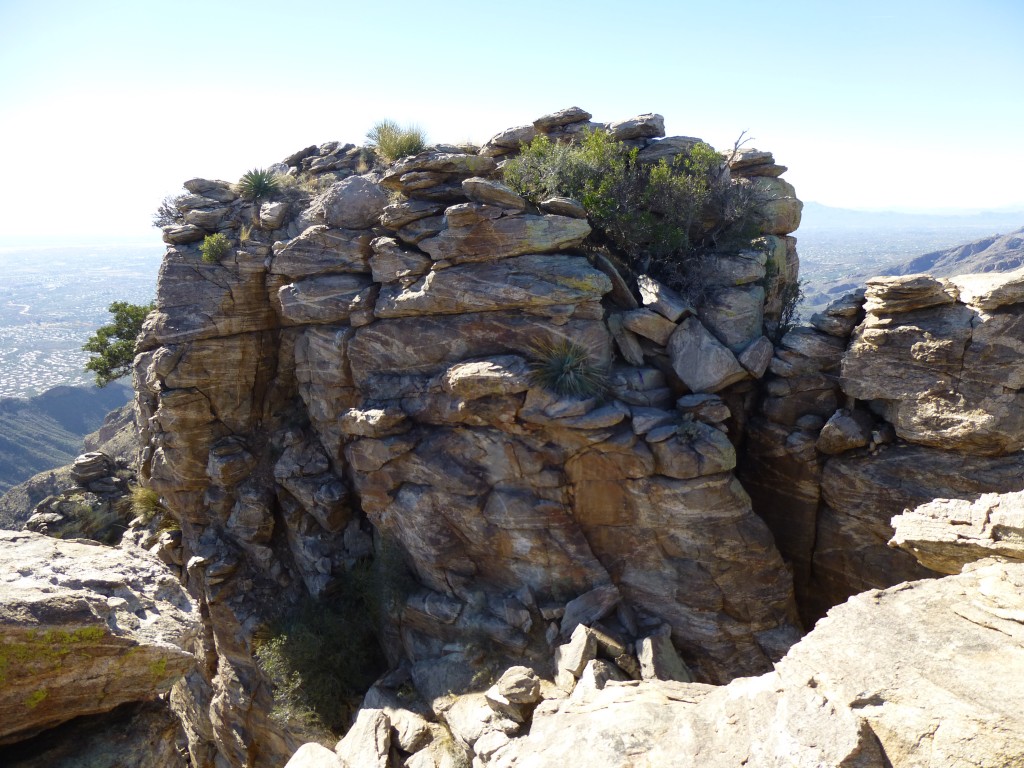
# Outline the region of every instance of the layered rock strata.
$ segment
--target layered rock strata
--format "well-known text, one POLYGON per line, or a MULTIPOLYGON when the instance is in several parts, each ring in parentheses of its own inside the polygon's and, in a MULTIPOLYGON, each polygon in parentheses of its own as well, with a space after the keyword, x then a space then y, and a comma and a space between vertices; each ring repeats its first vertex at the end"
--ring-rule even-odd
MULTIPOLYGON (((215 753, 232 765, 272 765, 299 744, 272 719, 269 686, 253 659, 253 630, 305 595, 326 598, 377 543, 402 550, 419 586, 392 605, 390 655, 416 662, 481 642, 495 655, 540 658, 584 623, 627 638, 641 638, 661 627, 697 678, 715 683, 766 670, 799 635, 788 572, 732 470, 737 456, 727 433, 738 439, 755 381, 763 374, 772 350, 764 330, 779 318, 779 289, 796 278, 793 238, 801 207, 788 186, 765 195, 761 216, 765 236, 756 250, 710 258, 711 299, 694 308, 649 278, 633 293, 609 258, 581 248, 591 229, 578 202, 556 198, 535 208, 502 184, 495 156, 511 153, 530 130, 514 130, 473 155, 442 147, 360 176, 361 154, 330 145, 297 153, 278 168, 285 175, 313 174, 324 191, 315 197, 294 185, 280 195, 281 210, 238 198, 221 182, 190 180, 187 227, 229 235, 235 247, 219 264, 200 260, 196 232, 164 231, 169 245, 135 370, 143 448, 141 472, 181 524, 185 581, 201 603, 207 631, 202 668, 176 694, 189 731, 194 765, 207 766, 215 753), (609 377, 607 396, 571 397, 551 393, 532 373, 539 361, 569 352, 609 377)), ((665 133, 659 116, 648 115, 604 128, 649 152, 665 133)), ((593 125, 581 109, 540 119, 532 129, 566 142, 593 125)), ((775 181, 762 157, 736 174, 775 181)), ((673 154, 693 144, 663 139, 673 154)), ((639 670, 639 659, 624 653, 622 665, 639 670)))
POLYGON ((811 327, 796 328, 783 338, 769 366, 759 412, 750 425, 742 477, 760 515, 768 522, 784 555, 793 563, 797 590, 806 620, 813 620, 833 605, 859 592, 930 574, 905 551, 888 547, 892 517, 938 498, 972 500, 983 494, 1022 490, 1021 351, 1024 341, 1022 271, 1010 273, 935 279, 923 274, 871 279, 864 292, 844 297, 813 318, 811 327))

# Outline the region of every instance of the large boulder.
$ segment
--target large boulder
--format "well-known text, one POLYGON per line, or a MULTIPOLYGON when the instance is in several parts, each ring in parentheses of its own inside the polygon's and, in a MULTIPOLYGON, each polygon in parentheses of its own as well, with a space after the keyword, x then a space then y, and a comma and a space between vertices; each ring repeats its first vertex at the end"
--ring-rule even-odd
POLYGON ((1020 617, 1024 608, 1024 564, 983 561, 958 577, 904 584, 888 590, 863 594, 836 608, 767 675, 734 681, 725 687, 658 681, 605 681, 587 686, 582 678, 569 698, 549 698, 535 710, 527 733, 509 740, 491 756, 489 766, 556 768, 584 753, 593 768, 623 768, 640 764, 722 766, 885 768, 892 766, 1012 766, 1024 752, 1024 640, 1020 617))
POLYGON ((133 549, 116 549, 80 541, 59 541, 38 534, 0 531, 0 708, 0 744, 7 744, 80 716, 106 712, 126 702, 150 700, 165 692, 196 663, 188 648, 200 629, 196 605, 158 558, 133 549))

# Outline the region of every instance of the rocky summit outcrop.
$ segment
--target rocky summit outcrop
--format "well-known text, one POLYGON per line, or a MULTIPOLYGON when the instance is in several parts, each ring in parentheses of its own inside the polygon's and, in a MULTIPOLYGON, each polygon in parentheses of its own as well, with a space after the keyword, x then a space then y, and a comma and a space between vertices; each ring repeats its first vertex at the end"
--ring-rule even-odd
POLYGON ((1021 472, 1024 431, 1020 350, 1024 344, 1024 271, 967 275, 946 279, 920 275, 872 278, 864 291, 846 296, 812 319, 810 327, 796 328, 782 339, 769 366, 758 414, 751 420, 741 476, 759 514, 769 523, 781 551, 794 565, 795 584, 806 619, 812 620, 852 594, 931 574, 902 549, 888 547, 892 517, 936 499, 974 500, 982 494, 1018 491, 1024 487, 1021 472))
POLYGON ((134 549, 116 549, 85 541, 59 541, 33 532, 0 532, 0 745, 11 743, 77 717, 107 712, 124 703, 150 700, 168 693, 172 685, 196 664, 190 648, 201 630, 197 607, 159 559, 134 549))
MULTIPOLYGON (((356 564, 385 549, 398 551, 416 579, 413 587, 390 589, 385 648, 393 662, 416 663, 478 645, 491 657, 544 658, 583 624, 631 642, 657 634, 698 680, 718 683, 767 670, 800 635, 788 570, 732 470, 754 388, 769 362, 784 289, 797 275, 794 230, 802 207, 769 152, 723 157, 721 172, 755 188, 762 237, 746 250, 706 254, 707 295, 694 305, 646 275, 629 284, 611 252, 595 246, 583 206, 559 197, 533 206, 503 183, 498 158, 517 153, 520 140, 539 133, 564 142, 598 128, 649 153, 673 157, 695 146, 694 138, 667 138, 656 114, 604 126, 575 108, 497 136, 476 154, 440 146, 388 166, 367 164, 367 153, 332 143, 297 153, 275 168, 287 182, 271 203, 240 199, 224 183, 191 179, 179 204, 192 231, 168 227, 155 311, 146 322, 135 369, 142 443, 141 475, 180 523, 185 582, 201 604, 208 635, 203 662, 177 703, 184 715, 197 768, 216 758, 232 765, 279 765, 299 744, 295 734, 270 715, 273 703, 266 675, 254 659, 253 634, 307 596, 328 602, 356 564), (538 367, 562 365, 559 355, 578 358, 608 383, 605 392, 564 394, 545 386, 538 367), (215 264, 200 259, 198 239, 216 231, 228 236, 233 248, 215 264)), ((640 669, 640 649, 621 653, 623 667, 640 669)))

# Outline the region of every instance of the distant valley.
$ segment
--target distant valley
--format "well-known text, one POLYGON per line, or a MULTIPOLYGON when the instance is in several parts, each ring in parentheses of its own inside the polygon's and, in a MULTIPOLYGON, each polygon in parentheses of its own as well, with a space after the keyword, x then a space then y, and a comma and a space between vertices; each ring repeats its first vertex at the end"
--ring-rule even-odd
POLYGON ((1023 256, 1020 230, 1024 224, 1024 212, 995 212, 952 216, 854 211, 807 203, 801 228, 796 232, 805 297, 801 313, 806 317, 843 293, 858 286, 871 276, 930 272, 942 276, 976 271, 1009 270, 1021 265, 1023 256))
POLYGON ((68 463, 81 453, 84 436, 98 429, 108 412, 125 404, 130 396, 130 386, 116 381, 105 388, 60 386, 32 398, 0 398, 0 493, 39 472, 68 463))

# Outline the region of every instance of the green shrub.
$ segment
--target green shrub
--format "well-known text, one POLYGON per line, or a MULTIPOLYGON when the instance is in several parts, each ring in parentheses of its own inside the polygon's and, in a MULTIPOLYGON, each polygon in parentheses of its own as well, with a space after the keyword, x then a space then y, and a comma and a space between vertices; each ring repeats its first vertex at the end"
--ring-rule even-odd
POLYGON ((222 233, 216 233, 211 235, 206 236, 200 246, 200 250, 202 255, 202 260, 206 263, 217 263, 227 255, 231 249, 231 244, 227 237, 222 233))
POLYGON ((253 169, 244 174, 237 185, 239 192, 244 199, 251 200, 259 200, 269 196, 279 190, 280 186, 278 175, 268 170, 262 169, 253 169))
POLYGON ((144 523, 148 524, 159 512, 163 511, 159 495, 152 489, 137 485, 133 485, 130 491, 130 498, 131 510, 133 515, 142 519, 144 523))
POLYGON ((606 372, 592 362, 590 353, 585 347, 569 340, 563 339, 553 344, 539 346, 533 352, 534 359, 531 364, 531 382, 561 396, 581 398, 599 396, 605 392, 608 385, 606 372))
POLYGON ((316 732, 342 734, 362 695, 387 666, 375 636, 372 617, 359 574, 350 574, 349 579, 337 594, 318 600, 307 598, 286 615, 267 628, 256 638, 256 657, 260 667, 273 684, 274 707, 271 716, 292 727, 300 727, 316 732))
POLYGON ((376 123, 367 134, 367 138, 376 151, 377 155, 386 162, 393 162, 397 159, 422 152, 426 145, 425 136, 422 130, 416 125, 401 126, 393 120, 385 119, 376 123))
POLYGON ((113 302, 107 309, 113 316, 113 323, 99 327, 81 348, 92 353, 84 368, 95 373, 97 386, 102 387, 113 381, 131 373, 135 354, 135 343, 146 317, 156 306, 152 303, 145 305, 136 305, 125 302, 113 302))
POLYGON ((535 204, 546 197, 560 195, 580 200, 595 230, 591 243, 608 247, 622 259, 633 276, 646 273, 691 296, 694 283, 700 283, 700 268, 691 268, 701 253, 713 249, 743 247, 756 232, 752 196, 741 184, 730 184, 723 156, 702 142, 670 161, 663 159, 656 163, 640 162, 638 150, 614 140, 603 129, 586 132, 579 141, 570 145, 553 142, 543 135, 523 146, 519 156, 509 159, 504 166, 504 182, 535 204))

